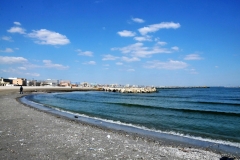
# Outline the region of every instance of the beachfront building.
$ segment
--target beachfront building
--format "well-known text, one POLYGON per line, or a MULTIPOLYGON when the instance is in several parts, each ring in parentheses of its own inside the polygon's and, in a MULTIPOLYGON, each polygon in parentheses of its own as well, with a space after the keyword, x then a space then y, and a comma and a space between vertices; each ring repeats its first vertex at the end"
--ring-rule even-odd
POLYGON ((81 85, 79 86, 84 87, 91 87, 91 84, 87 82, 83 82, 79 84, 81 85))
POLYGON ((12 80, 12 84, 15 86, 21 86, 19 85, 26 86, 27 84, 27 79, 21 78, 8 78, 12 80))
POLYGON ((10 84, 11 84, 12 81, 8 79, 5 79, 1 77, 0 80, 0 86, 6 86, 10 84))
POLYGON ((75 82, 71 82, 71 87, 78 87, 79 85, 79 83, 75 82))
POLYGON ((40 84, 36 82, 38 81, 36 80, 29 80, 31 81, 27 81, 27 86, 41 86, 37 84, 40 84))
POLYGON ((59 82, 59 80, 56 80, 49 79, 45 80, 41 82, 41 86, 58 86, 59 82))
POLYGON ((71 82, 68 80, 61 80, 59 84, 59 86, 64 87, 70 87, 71 86, 71 82))

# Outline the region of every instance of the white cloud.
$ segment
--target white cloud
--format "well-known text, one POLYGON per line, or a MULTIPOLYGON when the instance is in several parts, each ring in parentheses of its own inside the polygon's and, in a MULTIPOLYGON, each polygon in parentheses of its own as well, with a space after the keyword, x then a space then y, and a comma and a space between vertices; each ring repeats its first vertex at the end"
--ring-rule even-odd
POLYGON ((123 63, 119 62, 117 62, 116 65, 123 65, 123 63))
POLYGON ((173 50, 176 51, 180 50, 179 49, 179 47, 175 46, 170 48, 173 50))
POLYGON ((18 70, 11 68, 7 69, 1 69, 2 72, 9 73, 18 73, 18 70))
POLYGON ((137 23, 143 23, 146 22, 142 19, 138 18, 132 18, 132 22, 133 21, 137 23))
POLYGON ((42 63, 43 61, 43 65, 32 64, 30 63, 25 63, 23 67, 20 67, 18 68, 24 70, 27 69, 31 68, 29 69, 38 68, 52 68, 62 70, 68 69, 69 67, 70 66, 65 66, 61 64, 55 64, 51 62, 53 61, 49 60, 43 60, 42 63))
POLYGON ((6 48, 5 50, 0 50, 0 52, 6 52, 7 53, 14 52, 14 50, 10 48, 6 48))
POLYGON ((27 70, 26 67, 18 67, 18 69, 23 70, 27 70))
POLYGON ((136 57, 133 57, 131 58, 123 56, 121 59, 124 61, 129 62, 140 61, 140 59, 136 57))
POLYGON ((37 73, 26 73, 26 75, 30 76, 39 77, 41 75, 37 73))
POLYGON ((185 55, 187 56, 183 59, 188 60, 199 60, 204 59, 197 54, 188 54, 190 55, 185 55))
POLYGON ((21 23, 19 22, 14 22, 15 25, 21 25, 21 23))
POLYGON ((162 41, 158 41, 157 44, 163 46, 167 44, 167 43, 162 41))
POLYGON ((37 39, 38 40, 34 42, 36 43, 46 45, 65 45, 71 42, 69 40, 66 36, 53 31, 50 31, 45 29, 41 29, 39 30, 33 30, 31 34, 30 32, 28 35, 29 37, 37 39))
POLYGON ((4 36, 2 37, 1 38, 1 39, 7 41, 12 42, 12 40, 13 42, 12 37, 8 36, 4 36))
POLYGON ((135 40, 138 41, 152 41, 152 37, 147 35, 145 36, 134 37, 135 40))
POLYGON ((155 32, 161 29, 169 29, 171 28, 176 29, 180 27, 180 24, 179 23, 169 22, 162 22, 162 23, 150 25, 149 26, 138 29, 139 32, 143 35, 145 35, 151 32, 155 32))
POLYGON ((172 70, 183 69, 187 67, 188 66, 185 62, 179 61, 177 61, 171 60, 167 62, 163 62, 156 60, 154 61, 148 61, 146 65, 145 64, 145 68, 150 68, 163 69, 172 70))
POLYGON ((7 32, 14 33, 25 34, 25 29, 24 29, 20 27, 12 27, 8 30, 7 31, 7 32))
POLYGON ((32 68, 30 69, 35 68, 39 68, 44 67, 39 65, 28 63, 26 63, 25 62, 24 67, 28 68, 32 68))
POLYGON ((44 67, 49 68, 53 68, 62 70, 70 68, 68 66, 64 66, 60 64, 53 64, 51 60, 43 60, 44 66, 44 67))
POLYGON ((115 60, 119 58, 119 57, 114 56, 109 54, 105 55, 102 56, 104 56, 102 60, 115 60))
POLYGON ((18 63, 24 63, 28 61, 28 60, 22 57, 12 57, 4 56, 0 56, 0 64, 11 64, 15 63, 13 64, 18 63))
POLYGON ((75 50, 78 52, 78 55, 88 56, 92 57, 90 56, 93 56, 93 52, 89 51, 82 51, 79 49, 75 50))
POLYGON ((198 74, 198 73, 195 69, 191 69, 189 70, 190 74, 198 74))
POLYGON ((148 57, 154 54, 165 53, 171 53, 171 51, 165 48, 160 48, 159 46, 155 46, 151 48, 145 47, 142 45, 144 44, 139 42, 125 47, 119 48, 113 48, 110 50, 118 50, 125 54, 129 54, 134 57, 145 57, 149 56, 148 57))
POLYGON ((136 70, 134 69, 129 69, 126 71, 130 72, 134 72, 136 70))
POLYGON ((94 61, 91 61, 83 63, 84 64, 91 65, 95 65, 97 63, 94 61))
POLYGON ((125 30, 117 32, 121 37, 131 37, 135 36, 135 32, 125 30))
POLYGON ((38 77, 41 75, 37 73, 28 73, 20 71, 23 69, 20 69, 20 67, 17 69, 14 68, 13 70, 13 68, 5 69, 0 70, 1 71, 7 73, 11 73, 11 74, 23 76, 23 75, 30 76, 38 77))

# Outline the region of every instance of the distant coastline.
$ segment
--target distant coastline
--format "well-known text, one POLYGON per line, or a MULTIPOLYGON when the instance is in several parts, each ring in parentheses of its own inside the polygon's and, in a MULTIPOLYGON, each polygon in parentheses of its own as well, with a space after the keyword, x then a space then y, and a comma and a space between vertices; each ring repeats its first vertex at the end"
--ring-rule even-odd
MULTIPOLYGON (((23 86, 23 92, 64 92, 81 91, 98 91, 99 89, 100 88, 88 87, 67 87, 51 86, 23 86)), ((19 91, 20 87, 21 86, 0 86, 0 92, 1 90, 4 91, 9 91, 14 90, 15 92, 15 90, 19 91)))

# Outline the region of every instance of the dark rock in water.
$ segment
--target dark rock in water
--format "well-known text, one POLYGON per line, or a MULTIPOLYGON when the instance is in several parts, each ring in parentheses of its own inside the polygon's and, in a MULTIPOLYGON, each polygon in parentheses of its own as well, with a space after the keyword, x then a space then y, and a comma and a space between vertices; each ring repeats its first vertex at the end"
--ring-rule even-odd
POLYGON ((79 117, 75 115, 74 118, 78 118, 79 117))

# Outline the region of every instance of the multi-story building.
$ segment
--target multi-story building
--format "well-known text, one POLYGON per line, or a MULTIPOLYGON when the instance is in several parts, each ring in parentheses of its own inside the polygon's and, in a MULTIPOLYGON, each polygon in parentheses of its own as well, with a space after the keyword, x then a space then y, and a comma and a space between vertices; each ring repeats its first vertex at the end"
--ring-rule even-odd
POLYGON ((71 86, 71 82, 68 80, 61 80, 59 84, 59 86, 64 87, 66 87, 71 86))
POLYGON ((8 78, 12 80, 12 84, 16 86, 23 85, 21 86, 26 86, 27 84, 27 79, 21 78, 8 78))

